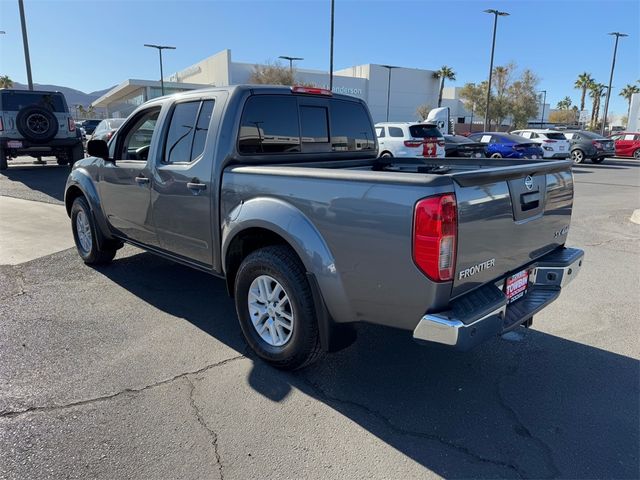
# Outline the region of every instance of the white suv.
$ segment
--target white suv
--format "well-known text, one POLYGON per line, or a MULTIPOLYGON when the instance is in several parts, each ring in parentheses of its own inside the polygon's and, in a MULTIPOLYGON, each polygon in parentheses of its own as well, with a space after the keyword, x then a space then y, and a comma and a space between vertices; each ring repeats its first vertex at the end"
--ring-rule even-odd
POLYGON ((543 152, 543 158, 549 158, 560 159, 569 158, 570 154, 570 143, 563 133, 559 131, 548 129, 528 129, 524 130, 517 130, 510 133, 529 139, 533 142, 539 144, 543 152))
POLYGON ((444 137, 435 124, 410 122, 382 122, 375 125, 376 134, 378 141, 380 157, 412 157, 445 158, 445 142, 444 137))

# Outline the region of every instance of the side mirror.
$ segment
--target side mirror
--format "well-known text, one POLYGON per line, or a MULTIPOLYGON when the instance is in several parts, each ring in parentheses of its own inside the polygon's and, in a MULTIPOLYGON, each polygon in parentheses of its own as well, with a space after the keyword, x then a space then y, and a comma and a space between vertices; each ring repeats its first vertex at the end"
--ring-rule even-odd
POLYGON ((103 140, 89 140, 87 144, 87 152, 89 156, 101 158, 105 160, 105 161, 109 161, 109 149, 107 143, 103 140))

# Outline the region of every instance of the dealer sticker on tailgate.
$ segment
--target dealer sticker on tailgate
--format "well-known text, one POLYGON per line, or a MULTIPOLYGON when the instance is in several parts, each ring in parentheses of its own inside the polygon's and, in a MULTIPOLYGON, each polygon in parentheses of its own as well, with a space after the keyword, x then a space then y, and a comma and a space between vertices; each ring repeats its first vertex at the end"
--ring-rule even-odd
POLYGON ((528 288, 529 272, 528 270, 524 270, 507 278, 505 285, 505 292, 507 296, 509 304, 523 297, 526 293, 528 288))

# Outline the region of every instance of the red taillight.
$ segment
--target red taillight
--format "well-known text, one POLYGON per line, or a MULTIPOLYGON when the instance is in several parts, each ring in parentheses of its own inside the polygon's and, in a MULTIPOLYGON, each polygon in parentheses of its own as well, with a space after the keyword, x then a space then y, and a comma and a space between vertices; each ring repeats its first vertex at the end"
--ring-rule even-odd
POLYGON ((405 146, 410 148, 414 148, 419 147, 422 145, 423 145, 423 141, 419 140, 405 140, 404 143, 405 146))
POLYGON ((312 87, 296 86, 292 86, 291 89, 293 93, 301 93, 321 95, 325 95, 332 96, 331 90, 320 88, 312 87))
POLYGON ((542 142, 547 143, 554 143, 558 142, 555 140, 551 140, 547 139, 542 142))
POLYGON ((76 130, 76 127, 74 119, 71 117, 69 117, 68 120, 68 127, 70 132, 72 132, 76 130))
POLYGON ((114 131, 109 131, 106 136, 106 141, 109 141, 112 137, 114 133, 114 131))
POLYGON ((413 238, 413 258, 415 263, 432 281, 448 281, 453 279, 455 264, 457 237, 457 207, 455 194, 443 194, 443 195, 426 198, 416 204, 414 215, 413 238))
POLYGON ((599 149, 603 149, 603 144, 601 142, 597 141, 593 141, 592 143, 595 148, 599 149))

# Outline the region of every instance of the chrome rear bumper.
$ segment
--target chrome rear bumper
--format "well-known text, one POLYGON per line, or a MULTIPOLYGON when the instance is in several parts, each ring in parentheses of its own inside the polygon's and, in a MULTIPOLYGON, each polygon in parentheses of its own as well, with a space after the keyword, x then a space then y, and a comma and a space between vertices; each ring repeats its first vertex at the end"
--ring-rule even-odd
POLYGON ((412 335, 416 340, 443 344, 462 350, 468 350, 487 339, 519 326, 556 299, 563 288, 575 278, 581 268, 584 255, 582 250, 570 248, 562 248, 543 257, 530 265, 529 290, 526 296, 507 306, 507 298, 500 287, 505 280, 484 286, 452 302, 449 310, 443 312, 426 314, 421 318, 412 335))

